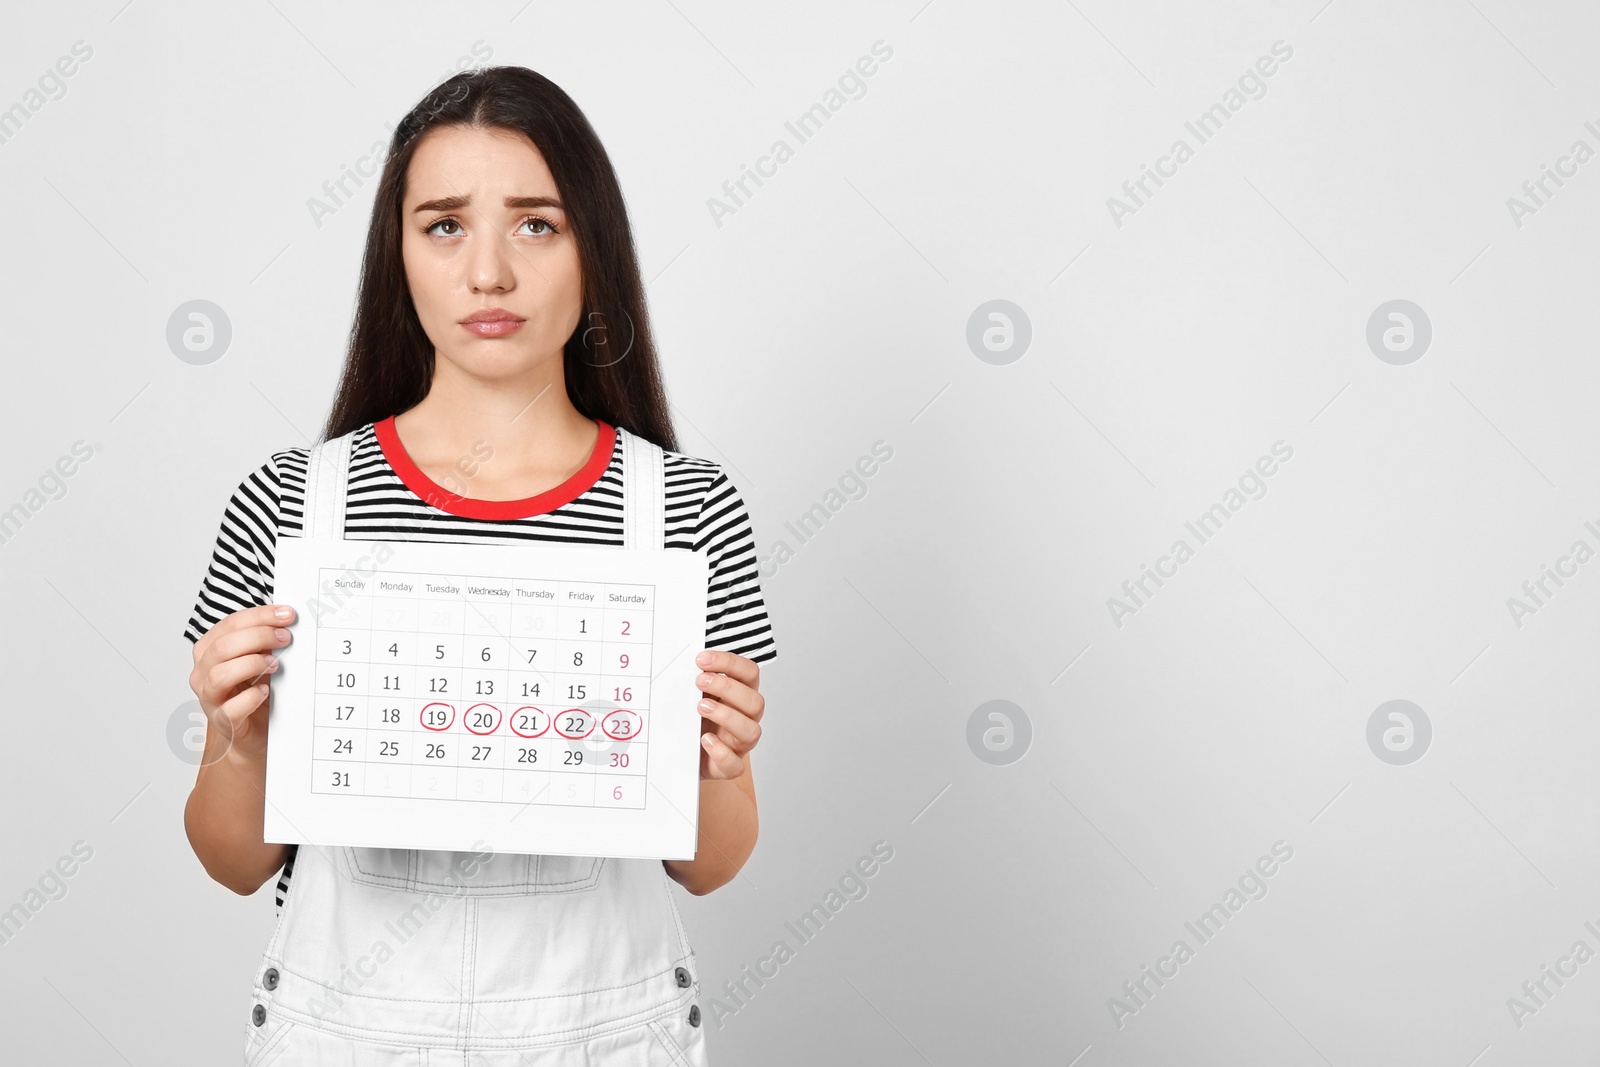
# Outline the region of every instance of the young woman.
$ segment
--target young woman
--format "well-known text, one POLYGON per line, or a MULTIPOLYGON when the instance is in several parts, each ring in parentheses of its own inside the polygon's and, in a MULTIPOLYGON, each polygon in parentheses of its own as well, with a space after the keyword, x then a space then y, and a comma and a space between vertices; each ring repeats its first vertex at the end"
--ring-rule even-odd
POLYGON ((273 652, 292 641, 293 611, 272 602, 274 549, 280 536, 303 536, 309 448, 281 450, 237 486, 185 634, 195 644, 191 684, 209 720, 204 756, 184 817, 193 850, 214 880, 247 895, 280 870, 277 926, 255 975, 245 1063, 475 1065, 706 1064, 699 977, 668 878, 700 896, 733 879, 755 846, 758 818, 749 762, 763 713, 758 664, 777 655, 758 580, 751 525, 742 498, 717 463, 676 452, 622 194, 605 150, 577 106, 553 83, 526 68, 500 67, 456 75, 428 94, 396 128, 377 190, 349 353, 323 438, 351 437, 342 534, 348 538, 504 544, 521 540, 622 546, 629 435, 662 446, 666 548, 705 549, 711 563, 708 622, 697 692, 671 697, 696 702, 703 720, 698 852, 692 862, 264 844, 264 785, 273 652))

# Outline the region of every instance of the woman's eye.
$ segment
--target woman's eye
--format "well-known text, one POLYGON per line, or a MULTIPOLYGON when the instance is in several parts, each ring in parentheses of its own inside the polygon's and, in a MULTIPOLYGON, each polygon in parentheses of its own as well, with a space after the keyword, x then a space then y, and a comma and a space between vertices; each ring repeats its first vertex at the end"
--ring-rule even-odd
MULTIPOLYGON (((456 236, 462 231, 458 220, 446 217, 439 220, 429 226, 425 232, 438 236, 456 236), (442 226, 450 229, 441 230, 442 226)), ((521 226, 533 228, 526 233, 531 236, 545 236, 559 232, 549 220, 537 217, 531 217, 524 220, 521 226)))

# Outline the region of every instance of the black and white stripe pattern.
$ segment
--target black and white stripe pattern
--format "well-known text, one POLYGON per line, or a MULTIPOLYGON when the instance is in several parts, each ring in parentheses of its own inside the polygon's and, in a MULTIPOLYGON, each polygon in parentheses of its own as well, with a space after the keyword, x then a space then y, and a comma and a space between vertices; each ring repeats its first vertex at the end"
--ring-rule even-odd
MULTIPOLYGON (((355 433, 346 516, 346 536, 352 539, 487 543, 522 540, 616 546, 623 545, 623 446, 618 433, 609 464, 596 483, 573 500, 547 513, 519 519, 495 520, 456 516, 428 505, 404 484, 384 455, 371 423, 355 433)), ((710 567, 705 647, 728 650, 762 663, 775 657, 777 651, 759 583, 753 530, 742 496, 715 462, 671 451, 665 451, 666 547, 707 551, 710 567)), ((279 451, 239 483, 224 512, 216 545, 184 634, 193 643, 222 618, 239 610, 272 602, 274 553, 279 529, 300 535, 309 447, 279 451)), ((284 903, 295 857, 292 846, 276 890, 278 908, 284 903)))

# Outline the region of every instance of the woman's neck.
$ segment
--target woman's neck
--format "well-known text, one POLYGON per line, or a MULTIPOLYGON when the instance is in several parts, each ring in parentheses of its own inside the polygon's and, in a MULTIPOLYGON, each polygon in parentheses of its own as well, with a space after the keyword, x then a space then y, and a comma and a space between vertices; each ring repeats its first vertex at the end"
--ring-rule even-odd
POLYGON ((425 400, 395 418, 395 429, 410 460, 439 484, 455 487, 463 496, 483 500, 513 500, 534 496, 564 482, 585 465, 594 450, 599 430, 597 423, 578 412, 569 399, 559 368, 552 379, 511 383, 461 381, 442 360, 425 400))

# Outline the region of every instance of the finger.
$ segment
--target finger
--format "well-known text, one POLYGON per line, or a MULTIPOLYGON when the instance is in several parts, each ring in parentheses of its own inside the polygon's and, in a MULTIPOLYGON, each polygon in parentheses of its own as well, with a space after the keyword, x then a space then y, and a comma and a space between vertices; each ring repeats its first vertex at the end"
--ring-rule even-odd
POLYGON ((218 711, 228 724, 232 736, 239 736, 241 724, 259 709, 267 699, 270 693, 269 683, 263 682, 245 688, 240 692, 219 705, 218 711))
POLYGON ((696 656, 696 663, 705 671, 727 674, 753 689, 759 688, 759 665, 747 658, 731 652, 706 649, 696 656))
POLYGON ((711 732, 720 740, 737 753, 742 755, 749 752, 759 740, 759 735, 753 740, 747 742, 740 737, 730 732, 728 728, 702 716, 700 729, 702 733, 711 732))
POLYGON ((707 754, 708 777, 723 780, 738 778, 743 772, 745 760, 712 733, 702 734, 702 746, 707 754))
POLYGON ((712 699, 702 699, 697 706, 702 718, 722 727, 716 733, 733 748, 744 751, 754 746, 760 737, 761 727, 755 720, 737 709, 712 699))
POLYGON ((287 645, 292 640, 292 634, 286 627, 266 625, 252 625, 236 629, 220 637, 212 647, 210 654, 211 661, 218 663, 254 653, 269 652, 287 645))
POLYGON ((696 685, 705 694, 737 708, 758 722, 764 712, 764 697, 755 689, 728 675, 703 672, 696 678, 696 685))
POLYGON ((263 653, 239 657, 214 664, 206 674, 203 693, 209 696, 213 705, 220 705, 242 685, 252 685, 264 681, 278 666, 277 657, 263 653))
POLYGON ((273 628, 294 622, 296 616, 295 609, 289 605, 268 604, 231 613, 220 620, 197 640, 194 650, 197 662, 215 646, 236 631, 253 627, 264 627, 273 628))

